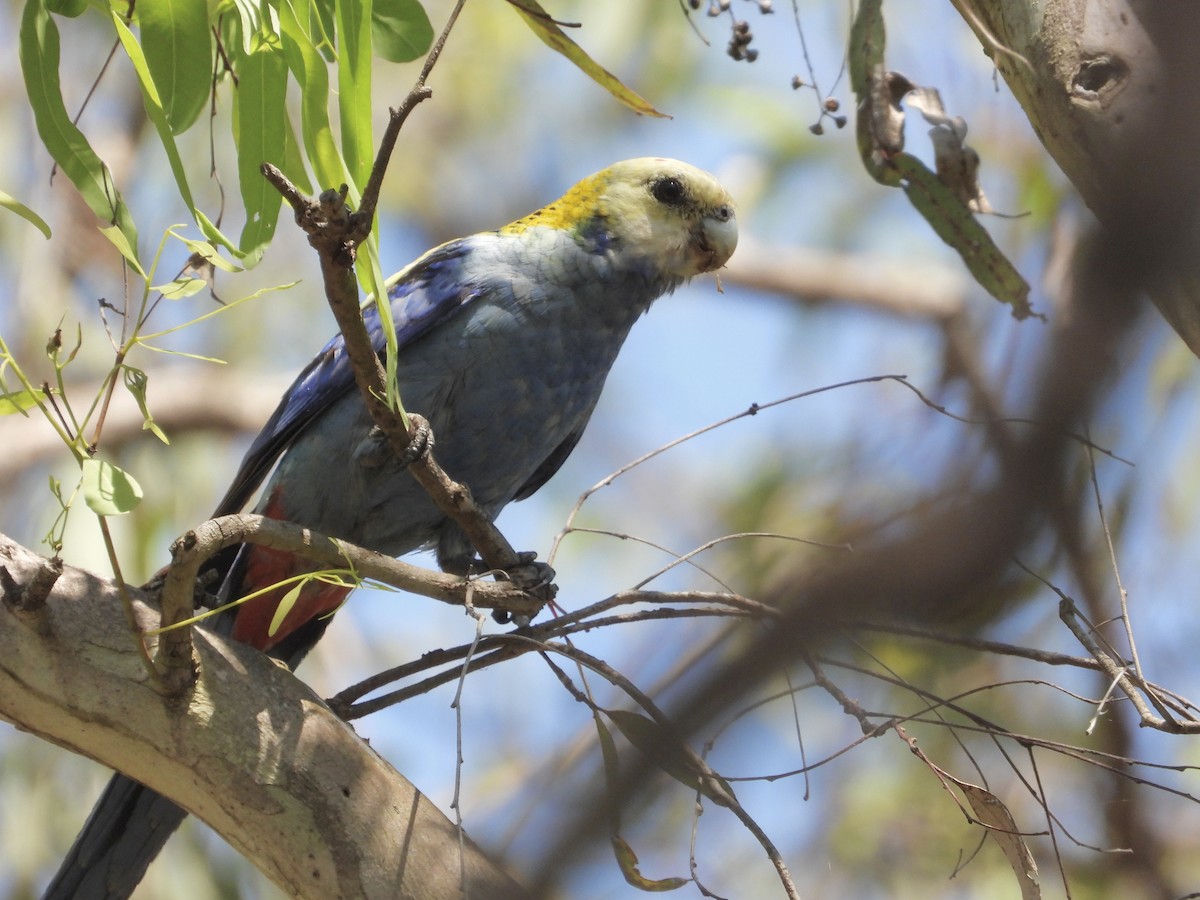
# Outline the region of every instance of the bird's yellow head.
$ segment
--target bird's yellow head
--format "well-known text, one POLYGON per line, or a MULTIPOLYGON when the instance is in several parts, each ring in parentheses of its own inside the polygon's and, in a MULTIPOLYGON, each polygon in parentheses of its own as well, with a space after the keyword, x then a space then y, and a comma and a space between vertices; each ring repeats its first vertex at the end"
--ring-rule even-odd
POLYGON ((686 279, 722 267, 735 250, 737 239, 736 211, 731 197, 714 176, 688 164, 667 158, 638 158, 620 162, 578 183, 558 200, 502 229, 507 234, 541 226, 576 231, 605 245, 609 244, 633 265, 646 265, 670 277, 686 279))

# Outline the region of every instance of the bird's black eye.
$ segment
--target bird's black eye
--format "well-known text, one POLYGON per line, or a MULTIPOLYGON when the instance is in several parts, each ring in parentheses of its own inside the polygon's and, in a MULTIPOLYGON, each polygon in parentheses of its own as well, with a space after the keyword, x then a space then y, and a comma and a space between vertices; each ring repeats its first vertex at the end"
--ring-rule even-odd
POLYGON ((684 201, 687 194, 681 181, 674 177, 662 177, 652 183, 650 189, 653 197, 660 202, 669 206, 680 206, 684 201))

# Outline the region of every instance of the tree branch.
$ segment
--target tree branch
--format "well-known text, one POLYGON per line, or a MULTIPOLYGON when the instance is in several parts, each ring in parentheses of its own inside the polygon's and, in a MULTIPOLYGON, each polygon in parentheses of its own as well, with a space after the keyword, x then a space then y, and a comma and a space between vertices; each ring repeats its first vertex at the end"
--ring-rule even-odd
MULTIPOLYGON (((516 616, 533 616, 540 610, 542 603, 509 583, 472 580, 459 576, 425 569, 297 525, 254 514, 235 514, 210 520, 181 536, 172 547, 173 560, 165 574, 161 601, 163 628, 192 618, 196 580, 203 564, 220 550, 242 543, 249 543, 295 554, 323 568, 352 570, 360 579, 379 582, 404 591, 456 605, 503 610, 516 616)), ((171 631, 162 636, 169 640, 171 631)))
MULTIPOLYGON (((0 717, 42 738, 116 768, 166 796, 207 822, 289 895, 312 898, 419 898, 461 900, 464 887, 472 897, 516 898, 524 895, 520 887, 473 844, 463 843, 465 885, 459 885, 459 837, 452 823, 327 708, 304 684, 262 654, 200 629, 194 633, 200 678, 184 698, 163 699, 142 667, 134 636, 126 628, 113 582, 67 566, 38 610, 17 614, 12 601, 37 583, 46 561, 0 534, 0 717)), ((139 593, 135 611, 145 632, 160 624, 139 593)))

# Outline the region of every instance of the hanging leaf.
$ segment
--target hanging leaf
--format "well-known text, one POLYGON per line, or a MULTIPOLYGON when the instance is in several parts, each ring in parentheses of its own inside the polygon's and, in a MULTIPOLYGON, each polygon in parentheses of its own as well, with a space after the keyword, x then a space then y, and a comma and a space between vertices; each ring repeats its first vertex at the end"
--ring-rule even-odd
POLYGON ((646 100, 623 84, 616 76, 602 67, 564 33, 557 23, 544 9, 537 0, 508 0, 525 22, 546 45, 561 54, 624 105, 639 114, 663 118, 670 117, 656 109, 646 100))
POLYGON ((29 208, 6 193, 0 190, 0 206, 9 210, 32 224, 48 239, 52 237, 51 230, 45 221, 29 208))
POLYGON ((55 14, 70 18, 75 18, 82 14, 88 7, 88 0, 47 0, 47 7, 49 11, 55 14))
POLYGON ((372 87, 372 3, 368 0, 337 0, 336 8, 339 48, 338 57, 338 100, 342 138, 342 150, 352 187, 361 190, 366 183, 373 163, 374 150, 370 99, 372 87))
POLYGON ((145 273, 137 258, 133 245, 131 245, 125 232, 115 225, 100 226, 99 231, 118 251, 134 270, 145 278, 145 273))
POLYGON ((170 441, 160 427, 155 423, 148 406, 147 393, 148 377, 144 371, 130 366, 123 366, 123 376, 124 384, 136 401, 143 418, 143 430, 149 430, 165 444, 169 445, 170 441))
POLYGON ((336 187, 351 180, 334 138, 328 112, 329 80, 327 65, 317 46, 319 42, 307 28, 314 16, 308 0, 284 0, 280 6, 281 37, 288 66, 300 89, 301 119, 301 134, 307 157, 321 189, 336 187))
POLYGON ((136 9, 142 49, 171 131, 178 134, 188 129, 196 120, 205 107, 211 88, 214 43, 209 24, 206 4, 188 0, 140 0, 136 9))
POLYGON ((38 134, 50 155, 76 188, 87 205, 100 220, 121 232, 121 242, 109 237, 122 251, 126 259, 136 261, 137 233, 132 217, 113 181, 109 171, 80 130, 74 125, 64 105, 59 78, 60 48, 59 32, 43 0, 28 0, 23 11, 18 45, 21 68, 38 134))
POLYGON ((28 389, 19 391, 0 393, 0 415, 6 415, 25 412, 38 404, 38 394, 33 390, 28 389))
POLYGON ((287 70, 282 52, 263 39, 249 55, 243 58, 238 69, 239 83, 234 93, 236 114, 236 137, 240 189, 246 213, 246 223, 239 242, 240 251, 251 257, 258 256, 274 234, 283 198, 261 174, 261 165, 267 161, 281 168, 285 167, 285 111, 287 70))
POLYGON ((391 62, 402 63, 414 60, 424 55, 430 48, 433 38, 433 29, 427 14, 419 0, 374 0, 371 19, 373 43, 376 55, 391 62))
POLYGON ((83 460, 81 485, 85 502, 92 511, 101 516, 121 515, 129 512, 139 504, 143 496, 142 488, 133 477, 121 469, 105 461, 90 457, 83 460))
POLYGON ((666 892, 676 890, 690 883, 690 879, 681 877, 670 877, 663 879, 649 879, 642 875, 639 868, 637 855, 626 841, 618 835, 613 835, 611 841, 617 862, 626 881, 631 885, 644 892, 666 892))
POLYGON ((976 153, 965 142, 967 124, 959 117, 947 117, 935 90, 916 86, 902 74, 884 69, 886 38, 880 0, 862 0, 851 30, 849 65, 852 86, 858 98, 857 141, 864 166, 874 179, 885 186, 902 187, 915 209, 925 218, 937 235, 958 253, 976 281, 994 297, 1010 306, 1014 318, 1023 319, 1035 315, 1029 301, 1029 285, 972 213, 990 210, 977 179, 979 161, 976 153), (932 136, 939 173, 934 173, 919 159, 905 151, 903 99, 914 95, 916 107, 933 126, 932 136))
POLYGON ((288 614, 295 605, 306 582, 302 580, 289 590, 280 601, 274 613, 268 629, 268 636, 274 636, 282 625, 288 614))
MULTIPOLYGON (((688 883, 688 879, 674 878, 655 880, 645 878, 640 872, 637 855, 630 845, 620 836, 620 822, 619 805, 612 799, 607 802, 611 845, 620 870, 628 883, 646 892, 657 892, 674 890, 688 883)), ((611 793, 619 782, 619 764, 617 750, 610 731, 598 712, 592 712, 599 739, 607 785, 611 793)))
POLYGON ((982 787, 956 778, 945 771, 935 766, 935 770, 939 776, 952 782, 963 791, 978 821, 1001 848, 1017 879, 1022 900, 1038 900, 1042 897, 1038 867, 1010 811, 996 795, 982 787))
POLYGON ((118 14, 113 11, 112 20, 119 39, 137 75, 142 92, 144 107, 159 136, 160 142, 166 154, 181 197, 204 234, 210 239, 232 249, 232 244, 195 205, 184 167, 163 102, 140 44, 118 14))
POLYGON ((978 283, 997 299, 1010 305, 1013 317, 1019 320, 1035 315, 1029 301, 1029 285, 995 244, 990 235, 975 218, 968 207, 918 159, 903 152, 891 162, 902 178, 905 192, 914 206, 945 242, 957 251, 978 283))

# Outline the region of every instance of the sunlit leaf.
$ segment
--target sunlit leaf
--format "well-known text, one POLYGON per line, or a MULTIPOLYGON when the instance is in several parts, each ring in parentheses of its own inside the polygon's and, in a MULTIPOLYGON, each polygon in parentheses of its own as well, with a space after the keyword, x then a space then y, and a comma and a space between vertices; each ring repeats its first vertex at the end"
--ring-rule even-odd
POLYGON ((152 286, 151 290, 160 292, 164 298, 169 300, 182 299, 193 295, 204 289, 207 283, 203 279, 189 276, 182 276, 162 285, 152 286))
POLYGON ((99 227, 100 233, 112 244, 138 274, 145 275, 140 263, 137 258, 133 247, 129 242, 125 232, 115 225, 99 227))
POLYGON ((38 394, 33 390, 27 389, 13 392, 0 393, 0 415, 7 415, 17 413, 22 413, 38 405, 38 394))
POLYGON ((268 629, 268 636, 274 636, 282 625, 288 614, 294 606, 306 582, 302 581, 289 590, 280 601, 276 608, 268 629))
POLYGON ((221 256, 216 246, 210 241, 202 241, 189 238, 173 229, 169 229, 170 234, 183 243, 193 255, 202 259, 206 263, 225 272, 231 273, 243 271, 242 267, 231 261, 221 256))
POLYGON ((111 15, 117 35, 137 74, 142 92, 144 105, 148 116, 158 132, 160 141, 166 153, 182 199, 189 209, 194 211, 195 206, 181 158, 156 85, 153 79, 141 46, 118 14, 114 11, 111 15))
POLYGON ((49 11, 55 14, 70 18, 79 17, 88 7, 88 0, 47 0, 46 4, 49 11))
POLYGON ((142 488, 133 477, 121 469, 105 461, 94 458, 85 458, 82 463, 81 487, 85 501, 90 509, 98 515, 105 516, 119 515, 129 512, 139 504, 143 496, 142 488))
POLYGON ((1038 867, 1009 809, 996 795, 982 787, 956 778, 940 768, 934 767, 939 775, 957 785, 965 794, 978 822, 986 828, 989 834, 1001 848, 1017 879, 1022 900, 1038 900, 1042 897, 1038 867))
POLYGON ((59 79, 60 45, 58 30, 43 0, 27 0, 22 17, 18 47, 22 72, 38 134, 49 153, 92 211, 102 221, 120 230, 126 259, 136 260, 137 231, 128 209, 112 181, 111 174, 82 133, 73 123, 65 107, 59 79))
POLYGON ((249 255, 258 255, 274 234, 283 198, 263 176, 260 170, 263 163, 268 162, 281 168, 285 167, 285 112, 287 69, 282 53, 263 42, 250 55, 242 59, 239 68, 239 84, 234 93, 236 112, 236 135, 240 189, 246 213, 246 222, 239 244, 240 250, 249 255))
POLYGON ((1029 285, 994 242, 988 232, 976 219, 966 204, 917 158, 902 152, 891 161, 897 172, 901 175, 905 192, 914 206, 945 242, 957 251, 978 283, 997 299, 1011 306, 1014 318, 1023 319, 1035 314, 1029 302, 1029 285))
POLYGON ((374 0, 372 11, 372 31, 375 54, 389 61, 400 63, 412 61, 425 54, 430 48, 433 38, 433 29, 427 14, 419 0, 374 0))
POLYGON ((642 875, 639 868, 637 855, 626 841, 618 835, 612 835, 611 842, 618 865, 627 883, 644 892, 667 892, 676 890, 690 883, 690 879, 679 877, 671 877, 663 879, 649 879, 642 875))
POLYGON ((545 44, 564 56, 624 105, 637 113, 657 117, 669 117, 653 107, 649 102, 627 87, 614 75, 595 62, 587 53, 566 35, 552 17, 545 11, 537 0, 508 0, 526 23, 545 44))
POLYGON ((144 371, 130 366, 125 366, 123 374, 124 384, 136 401, 143 418, 143 430, 149 430, 165 444, 169 445, 170 441, 165 434, 154 421, 149 409, 147 395, 148 377, 144 371))
POLYGON ((3 191, 0 191, 0 206, 7 209, 28 221, 37 228, 48 239, 52 237, 51 230, 45 221, 28 207, 18 201, 3 191))
POLYGON ((353 185, 360 189, 366 184, 373 162, 374 147, 372 134, 371 99, 372 49, 372 3, 368 0, 336 0, 336 10, 339 48, 338 57, 338 101, 340 118, 343 156, 353 185))
POLYGON ((213 63, 213 39, 209 27, 206 4, 190 0, 139 0, 136 10, 141 37, 141 46, 171 129, 178 135, 193 124, 205 106, 209 96, 213 63))
POLYGON ((301 91, 301 131, 305 152, 321 189, 337 187, 350 181, 350 177, 334 138, 328 112, 329 78, 325 60, 317 48, 318 41, 306 27, 315 19, 309 0, 283 0, 280 7, 281 28, 284 51, 289 67, 301 91))

